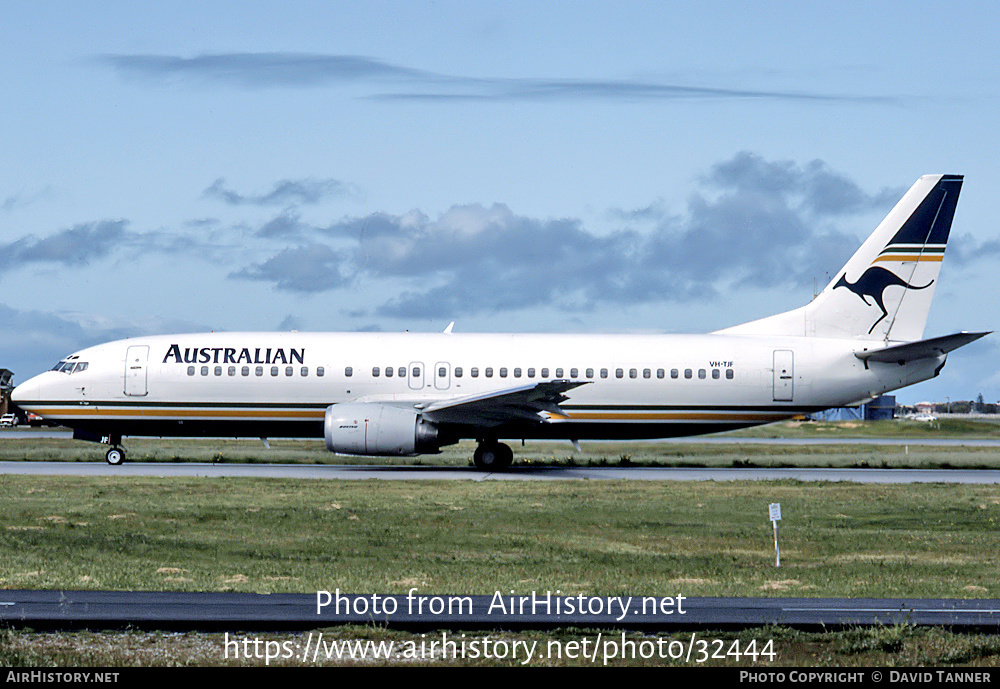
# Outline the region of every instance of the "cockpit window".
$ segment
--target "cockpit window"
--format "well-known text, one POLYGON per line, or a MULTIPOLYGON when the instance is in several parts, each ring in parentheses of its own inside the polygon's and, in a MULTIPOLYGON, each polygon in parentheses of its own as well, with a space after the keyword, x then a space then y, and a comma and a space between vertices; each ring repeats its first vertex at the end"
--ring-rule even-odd
POLYGON ((88 367, 88 362, 82 362, 77 360, 78 356, 72 356, 57 363, 51 370, 63 372, 69 374, 85 371, 88 367))

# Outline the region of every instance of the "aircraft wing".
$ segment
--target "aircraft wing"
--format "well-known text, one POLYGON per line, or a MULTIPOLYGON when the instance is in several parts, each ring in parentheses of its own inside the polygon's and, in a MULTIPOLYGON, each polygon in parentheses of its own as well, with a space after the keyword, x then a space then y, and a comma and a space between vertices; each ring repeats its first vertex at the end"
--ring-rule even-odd
POLYGON ((422 408, 424 419, 435 422, 491 427, 517 420, 527 420, 541 422, 540 411, 567 416, 557 405, 569 398, 563 393, 587 383, 586 381, 552 380, 478 395, 465 396, 431 403, 422 408))
POLYGON ((901 364, 919 359, 940 356, 972 342, 991 332, 961 332, 950 335, 874 349, 854 352, 859 359, 886 363, 896 363, 901 364))

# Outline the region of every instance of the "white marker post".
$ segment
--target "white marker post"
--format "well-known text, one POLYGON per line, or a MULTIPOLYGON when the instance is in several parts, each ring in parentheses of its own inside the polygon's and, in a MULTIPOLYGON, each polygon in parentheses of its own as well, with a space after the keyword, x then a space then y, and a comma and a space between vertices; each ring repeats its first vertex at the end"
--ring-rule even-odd
POLYGON ((776 567, 780 567, 780 556, 778 540, 778 524, 777 522, 781 520, 781 511, 779 503, 773 503, 769 505, 769 515, 773 525, 775 549, 776 553, 776 567))

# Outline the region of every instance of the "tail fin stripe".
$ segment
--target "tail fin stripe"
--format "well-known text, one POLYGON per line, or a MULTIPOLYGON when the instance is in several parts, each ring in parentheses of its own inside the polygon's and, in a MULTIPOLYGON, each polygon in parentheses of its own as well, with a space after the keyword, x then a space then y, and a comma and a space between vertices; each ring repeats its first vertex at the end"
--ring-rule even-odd
POLYGON ((877 257, 873 262, 873 264, 880 262, 894 261, 899 262, 908 262, 912 261, 921 262, 941 262, 943 259, 943 255, 935 255, 907 254, 894 254, 877 257))

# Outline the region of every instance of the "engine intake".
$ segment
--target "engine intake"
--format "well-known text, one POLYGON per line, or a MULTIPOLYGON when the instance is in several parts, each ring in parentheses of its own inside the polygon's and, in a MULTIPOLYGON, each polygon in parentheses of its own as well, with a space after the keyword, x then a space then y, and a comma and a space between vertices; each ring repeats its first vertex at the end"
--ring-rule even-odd
POLYGON ((410 456, 418 454, 439 452, 440 445, 436 426, 422 419, 421 415, 412 409, 377 403, 343 403, 330 405, 325 412, 324 431, 325 442, 328 450, 343 454, 374 456, 410 456))

